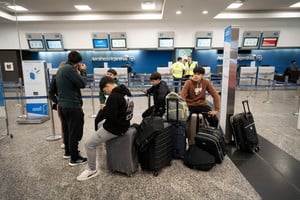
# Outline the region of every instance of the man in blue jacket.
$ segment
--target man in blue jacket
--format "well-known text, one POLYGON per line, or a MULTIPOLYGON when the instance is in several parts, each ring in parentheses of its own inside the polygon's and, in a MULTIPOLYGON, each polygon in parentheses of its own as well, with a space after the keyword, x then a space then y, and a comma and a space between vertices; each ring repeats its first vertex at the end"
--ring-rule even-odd
POLYGON ((70 166, 74 166, 79 164, 83 164, 87 162, 87 158, 82 157, 79 153, 78 148, 78 144, 81 139, 83 134, 84 118, 84 114, 82 108, 82 98, 80 89, 85 88, 87 75, 86 74, 86 66, 81 63, 82 57, 78 52, 73 51, 68 54, 68 60, 65 65, 58 70, 56 76, 56 83, 58 95, 58 103, 61 116, 62 127, 64 136, 65 150, 64 158, 67 159, 71 158, 69 164, 70 166))

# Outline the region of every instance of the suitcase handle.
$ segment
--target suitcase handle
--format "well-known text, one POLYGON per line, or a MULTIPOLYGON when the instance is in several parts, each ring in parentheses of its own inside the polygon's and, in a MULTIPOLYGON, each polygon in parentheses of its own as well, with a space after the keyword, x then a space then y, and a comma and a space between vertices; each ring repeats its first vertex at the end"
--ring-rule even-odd
POLYGON ((166 99, 167 101, 167 121, 169 121, 169 101, 176 101, 176 123, 178 123, 179 119, 179 100, 177 99, 166 99))
POLYGON ((250 113, 250 110, 248 100, 244 100, 243 102, 242 100, 242 103, 245 115, 247 113, 246 110, 245 103, 247 105, 248 113, 250 113))

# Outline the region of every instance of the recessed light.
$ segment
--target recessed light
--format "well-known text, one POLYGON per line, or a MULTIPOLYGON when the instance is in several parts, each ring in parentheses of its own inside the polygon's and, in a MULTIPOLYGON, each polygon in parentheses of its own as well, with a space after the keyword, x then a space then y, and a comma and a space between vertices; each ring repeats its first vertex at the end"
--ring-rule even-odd
POLYGON ((234 9, 238 8, 242 6, 244 2, 242 1, 237 1, 235 2, 230 4, 227 8, 230 9, 234 9))
POLYGON ((176 13, 178 15, 182 14, 182 11, 181 10, 177 10, 176 13))
POLYGON ((151 10, 155 9, 155 3, 152 1, 146 1, 141 3, 141 8, 144 10, 151 10))
POLYGON ((92 9, 87 5, 74 5, 75 8, 81 11, 85 11, 90 10, 92 9))
POLYGON ((295 8, 299 8, 300 6, 300 2, 296 3, 290 6, 291 7, 295 8))
POLYGON ((209 13, 208 12, 207 10, 203 10, 205 11, 201 11, 203 12, 201 13, 205 15, 209 13))
POLYGON ((10 6, 6 6, 9 8, 16 11, 27 11, 29 10, 21 6, 15 5, 8 5, 10 6))

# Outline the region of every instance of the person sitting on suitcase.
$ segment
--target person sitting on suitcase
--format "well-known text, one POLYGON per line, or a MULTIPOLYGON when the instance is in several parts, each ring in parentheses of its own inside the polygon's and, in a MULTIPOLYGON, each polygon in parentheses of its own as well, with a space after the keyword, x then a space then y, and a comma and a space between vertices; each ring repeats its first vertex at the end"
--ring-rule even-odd
POLYGON ((187 80, 184 85, 180 95, 186 102, 189 108, 190 113, 208 113, 206 114, 208 115, 204 114, 204 115, 210 126, 215 127, 219 126, 218 125, 218 119, 216 116, 220 108, 220 98, 217 92, 213 86, 210 81, 204 79, 205 69, 201 67, 195 67, 193 71, 195 73, 194 74, 191 79, 187 80), (210 106, 209 106, 206 100, 206 92, 207 92, 213 97, 213 101, 214 107, 212 110, 210 106))
POLYGON ((143 89, 142 91, 146 94, 153 94, 154 105, 148 108, 142 115, 143 119, 144 118, 151 115, 159 116, 163 116, 163 115, 165 112, 165 98, 166 96, 170 91, 165 81, 161 80, 161 74, 158 72, 153 72, 150 76, 152 87, 148 89, 143 89))
POLYGON ((106 76, 101 79, 100 84, 100 88, 104 93, 110 96, 107 98, 106 105, 103 110, 105 120, 102 126, 95 132, 90 135, 85 144, 88 165, 87 169, 82 172, 77 178, 77 180, 82 181, 87 180, 96 176, 99 174, 99 169, 96 168, 96 149, 100 144, 112 139, 116 137, 124 135, 130 126, 130 121, 133 116, 133 109, 134 105, 133 101, 132 96, 129 90, 125 85, 121 85, 117 86, 114 79, 110 77, 106 76))
MULTIPOLYGON (((96 132, 98 129, 98 123, 102 121, 104 118, 103 111, 102 113, 104 106, 105 108, 106 97, 104 93, 100 90, 99 94, 100 108, 94 121, 95 129, 96 132)), ((106 76, 112 77, 117 85, 120 85, 119 81, 116 76, 117 76, 117 71, 114 69, 110 68, 110 70, 109 68, 106 74, 106 76)), ((100 88, 100 85, 99 86, 100 88)))

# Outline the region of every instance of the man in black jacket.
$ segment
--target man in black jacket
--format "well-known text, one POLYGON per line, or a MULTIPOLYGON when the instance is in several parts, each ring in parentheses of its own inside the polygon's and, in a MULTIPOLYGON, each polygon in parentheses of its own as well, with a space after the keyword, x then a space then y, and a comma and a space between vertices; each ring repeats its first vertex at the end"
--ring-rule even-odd
POLYGON ((73 166, 86 163, 87 159, 83 157, 79 154, 78 148, 78 144, 81 139, 83 134, 84 118, 84 114, 82 108, 82 98, 80 89, 85 88, 87 75, 86 74, 86 66, 81 63, 82 57, 79 52, 73 51, 68 54, 68 60, 65 65, 58 70, 56 76, 56 83, 58 95, 58 103, 61 116, 62 127, 64 136, 65 150, 64 158, 66 159, 71 158, 69 165, 73 166))
POLYGON ((151 115, 159 116, 163 116, 163 115, 165 112, 165 98, 166 96, 170 91, 165 81, 161 80, 161 74, 157 72, 153 72, 150 76, 150 78, 152 86, 151 88, 142 90, 145 94, 153 94, 154 105, 148 108, 142 115, 143 119, 144 118, 151 115))
POLYGON ((117 86, 114 79, 110 77, 106 76, 101 79, 100 84, 100 90, 109 95, 106 102, 106 105, 103 110, 105 120, 102 127, 101 127, 95 132, 90 135, 85 145, 85 147, 88 159, 88 168, 81 173, 77 178, 77 180, 82 181, 87 180, 94 177, 98 175, 100 171, 96 166, 96 149, 100 144, 105 142, 116 137, 124 135, 130 126, 130 121, 133 116, 133 110, 134 106, 132 96, 129 90, 125 85, 121 85, 117 86))

